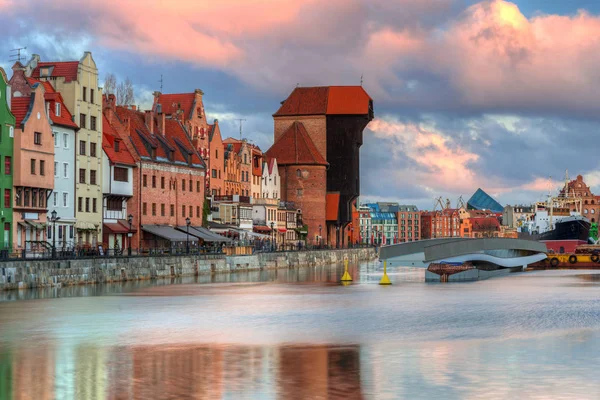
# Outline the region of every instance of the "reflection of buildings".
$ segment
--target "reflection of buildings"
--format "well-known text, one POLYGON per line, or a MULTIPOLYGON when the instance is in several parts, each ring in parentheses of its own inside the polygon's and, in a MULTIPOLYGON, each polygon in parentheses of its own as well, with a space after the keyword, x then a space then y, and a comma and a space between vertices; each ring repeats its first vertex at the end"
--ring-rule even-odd
POLYGON ((18 400, 22 399, 49 400, 56 398, 54 391, 55 364, 53 348, 47 344, 39 347, 35 347, 31 346, 20 348, 14 353, 13 364, 13 399, 18 400))
POLYGON ((280 351, 279 374, 278 378, 279 384, 279 398, 284 399, 302 399, 313 398, 336 399, 363 399, 360 376, 359 346, 353 346, 337 347, 319 346, 302 347, 294 346, 292 347, 282 347, 280 351))

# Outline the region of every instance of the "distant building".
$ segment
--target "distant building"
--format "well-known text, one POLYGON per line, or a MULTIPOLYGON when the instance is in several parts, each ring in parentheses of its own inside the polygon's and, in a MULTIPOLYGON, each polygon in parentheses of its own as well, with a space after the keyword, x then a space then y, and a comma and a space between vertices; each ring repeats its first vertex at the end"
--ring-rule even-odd
POLYGON ((441 238, 456 237, 460 237, 460 218, 459 209, 449 209, 433 211, 426 211, 421 213, 421 238, 424 239, 441 238))
POLYGON ((265 157, 262 168, 262 180, 261 189, 263 193, 261 197, 265 199, 276 199, 279 201, 281 192, 280 185, 280 180, 278 164, 276 159, 271 157, 265 157))
POLYGON ((584 181, 582 176, 578 175, 575 179, 568 182, 559 193, 559 197, 573 197, 580 198, 582 203, 581 210, 577 210, 574 204, 571 211, 576 212, 580 211, 582 215, 589 219, 592 222, 598 222, 600 210, 600 196, 597 196, 592 193, 590 188, 584 181))
POLYGON ((467 209, 480 210, 490 210, 497 213, 503 213, 503 206, 495 200, 480 188, 477 189, 477 190, 467 202, 467 209))
POLYGON ((210 196, 214 197, 215 196, 225 195, 225 175, 224 171, 225 167, 225 159, 222 138, 218 121, 216 118, 213 124, 209 126, 209 146, 210 156, 208 160, 206 177, 208 181, 207 186, 210 196))
POLYGON ((534 216, 534 208, 531 206, 518 205, 514 206, 506 205, 504 209, 502 217, 502 224, 510 228, 515 228, 519 229, 528 221, 534 216))
POLYGON ((2 236, 0 242, 0 250, 10 250, 13 246, 13 184, 14 162, 14 138, 15 118, 11 111, 11 88, 8 84, 7 76, 4 70, 0 67, 0 171, 0 192, 3 197, 0 201, 0 213, 2 220, 2 236))
POLYGON ((421 239, 421 213, 415 205, 399 205, 397 213, 398 214, 397 218, 399 226, 398 230, 399 242, 407 242, 416 241, 421 239))

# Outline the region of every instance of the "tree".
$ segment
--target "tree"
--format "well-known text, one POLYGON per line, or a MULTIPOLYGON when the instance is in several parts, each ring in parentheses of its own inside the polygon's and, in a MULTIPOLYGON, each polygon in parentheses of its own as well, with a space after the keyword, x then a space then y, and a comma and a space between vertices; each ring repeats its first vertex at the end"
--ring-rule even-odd
POLYGON ((208 216, 209 216, 211 212, 210 205, 210 201, 209 197, 204 199, 203 209, 202 222, 202 226, 207 228, 208 226, 208 216))
POLYGON ((135 100, 134 90, 132 81, 127 77, 124 82, 118 82, 114 74, 108 73, 105 78, 104 87, 103 89, 105 94, 112 94, 116 96, 116 105, 130 105, 134 104, 135 100))

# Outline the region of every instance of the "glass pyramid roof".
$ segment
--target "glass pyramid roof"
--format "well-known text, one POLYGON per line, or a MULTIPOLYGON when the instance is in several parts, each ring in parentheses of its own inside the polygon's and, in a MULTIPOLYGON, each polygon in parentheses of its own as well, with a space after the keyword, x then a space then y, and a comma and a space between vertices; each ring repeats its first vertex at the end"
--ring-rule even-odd
POLYGON ((467 202, 467 208, 477 210, 489 210, 493 212, 503 212, 503 206, 481 189, 479 187, 478 189, 467 202))

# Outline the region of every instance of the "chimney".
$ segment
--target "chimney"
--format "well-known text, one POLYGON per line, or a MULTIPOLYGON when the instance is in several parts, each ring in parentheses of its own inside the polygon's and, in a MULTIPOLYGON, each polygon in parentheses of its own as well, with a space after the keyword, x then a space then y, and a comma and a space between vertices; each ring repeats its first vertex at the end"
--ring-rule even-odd
POLYGON ((145 113, 145 122, 151 134, 154 134, 154 112, 151 110, 146 110, 145 113))
POLYGON ((137 109, 136 105, 131 105, 131 110, 136 111, 137 109))
POLYGON ((218 119, 214 119, 214 125, 217 125, 218 127, 218 119))
POLYGON ((160 113, 159 116, 160 125, 159 126, 160 133, 164 136, 166 136, 165 133, 165 113, 160 113))

